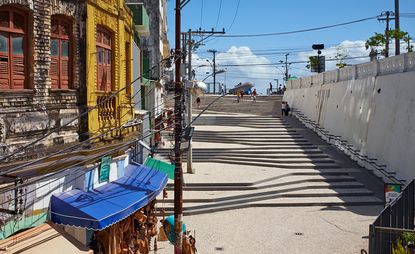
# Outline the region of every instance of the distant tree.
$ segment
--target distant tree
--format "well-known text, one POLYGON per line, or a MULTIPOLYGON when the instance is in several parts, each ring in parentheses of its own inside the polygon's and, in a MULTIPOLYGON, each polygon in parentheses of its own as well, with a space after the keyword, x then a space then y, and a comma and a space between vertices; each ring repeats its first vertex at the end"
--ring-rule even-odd
POLYGON ((384 47, 386 44, 386 38, 384 34, 379 33, 375 33, 375 35, 371 37, 366 41, 365 46, 366 50, 370 48, 372 49, 370 50, 376 51, 377 49, 377 47, 384 47))
POLYGON ((338 48, 337 46, 335 58, 337 62, 336 65, 336 67, 341 68, 343 68, 348 65, 347 64, 345 61, 345 60, 348 56, 347 51, 344 47, 340 46, 338 48))
POLYGON ((412 37, 408 36, 410 35, 408 33, 403 39, 403 40, 407 45, 406 49, 407 49, 408 52, 413 52, 414 47, 415 46, 411 45, 412 37))
POLYGON ((311 70, 311 66, 316 66, 320 63, 318 63, 318 58, 316 57, 310 56, 309 59, 308 63, 310 63, 306 65, 306 68, 311 70))
POLYGON ((373 36, 368 39, 365 44, 365 48, 367 49, 371 48, 371 52, 376 52, 378 47, 382 47, 382 55, 386 55, 386 48, 385 50, 386 42, 390 44, 392 40, 397 39, 405 41, 408 45, 407 48, 408 52, 412 52, 413 48, 413 47, 410 43, 412 39, 407 32, 402 31, 399 29, 394 29, 386 32, 385 34, 377 33, 373 36))

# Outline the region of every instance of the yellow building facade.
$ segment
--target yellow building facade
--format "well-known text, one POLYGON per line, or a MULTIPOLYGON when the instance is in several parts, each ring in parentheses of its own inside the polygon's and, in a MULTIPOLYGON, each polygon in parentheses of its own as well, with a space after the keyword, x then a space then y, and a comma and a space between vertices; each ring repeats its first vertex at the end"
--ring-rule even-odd
POLYGON ((91 137, 97 136, 112 129, 117 129, 102 137, 117 136, 121 136, 122 134, 119 127, 133 118, 134 108, 130 85, 132 74, 132 38, 133 33, 132 28, 132 15, 129 9, 125 5, 123 0, 95 0, 86 2, 87 13, 86 24, 86 68, 87 102, 88 108, 97 108, 89 112, 88 117, 88 128, 91 137))

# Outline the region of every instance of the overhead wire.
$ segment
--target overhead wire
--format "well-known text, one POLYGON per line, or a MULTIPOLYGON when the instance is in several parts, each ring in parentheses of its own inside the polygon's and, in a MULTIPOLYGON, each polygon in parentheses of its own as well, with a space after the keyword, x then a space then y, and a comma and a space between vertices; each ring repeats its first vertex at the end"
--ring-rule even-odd
MULTIPOLYGON (((35 164, 43 162, 44 160, 60 154, 77 151, 76 148, 82 148, 83 145, 88 144, 92 141, 99 139, 115 131, 124 129, 125 128, 121 125, 105 131, 106 132, 99 134, 101 135, 91 137, 81 142, 77 143, 62 150, 49 154, 48 155, 29 162, 23 164, 7 170, 0 172, 0 177, 4 175, 6 175, 26 167, 35 165, 35 164)), ((150 109, 149 112, 151 112, 155 111, 158 107, 163 106, 165 102, 163 102, 150 109)), ((60 163, 63 161, 57 161, 53 163, 48 165, 49 167, 57 164, 53 164, 55 163, 60 163)), ((169 101, 176 98, 178 96, 174 96, 167 101, 169 101)), ((134 106, 139 103, 141 102, 136 102, 138 103, 134 103, 134 106)))
POLYGON ((215 27, 215 31, 218 25, 221 13, 222 5, 222 1, 224 0, 220 0, 220 3, 218 13, 216 22, 215 27))
MULTIPOLYGON (((69 170, 75 169, 69 173, 75 173, 78 171, 82 171, 80 175, 73 179, 66 182, 66 184, 71 182, 84 175, 87 170, 94 167, 88 168, 82 168, 74 169, 74 167, 81 165, 85 162, 81 161, 74 164, 69 168, 49 174, 39 178, 33 179, 29 181, 18 186, 9 186, 0 190, 1 194, 11 191, 15 189, 21 188, 47 179, 69 170)), ((100 157, 107 156, 117 151, 122 148, 129 146, 140 140, 142 140, 152 135, 150 130, 149 133, 145 135, 127 142, 127 143, 121 145, 108 151, 104 154, 100 154, 100 157)), ((36 191, 38 189, 46 186, 53 182, 61 180, 57 177, 56 179, 49 181, 43 185, 39 186, 30 191, 15 197, 17 199, 26 196, 26 195, 36 191)), ((172 124, 162 129, 163 130, 173 127, 175 123, 172 124)), ((0 203, 0 207, 1 206, 10 202, 11 201, 5 201, 2 203, 0 203)))
MULTIPOLYGON (((12 190, 23 187, 28 186, 31 184, 50 178, 60 173, 64 173, 67 170, 69 170, 76 166, 80 165, 85 162, 81 161, 76 163, 69 168, 64 169, 44 176, 40 178, 37 178, 29 182, 24 183, 18 186, 9 186, 6 188, 0 190, 0 193, 5 193, 12 190)), ((139 137, 108 151, 106 151, 105 155, 100 154, 100 157, 109 155, 116 151, 117 151, 121 148, 128 146, 140 140, 142 140, 152 135, 152 130, 148 130, 149 134, 144 137, 144 133, 139 137)), ((214 100, 205 107, 187 126, 189 126, 195 122, 211 105, 224 96, 222 95, 214 100)), ((60 180, 60 177, 46 183, 42 186, 38 186, 34 189, 19 196, 14 197, 16 198, 20 198, 25 196, 37 190, 38 189, 50 184, 52 182, 60 180)), ((84 172, 90 168, 77 168, 69 173, 74 173, 82 170, 81 174, 75 178, 70 180, 66 184, 71 182, 84 175, 84 172)), ((170 128, 176 124, 176 120, 173 120, 173 123, 160 130, 160 131, 165 130, 170 128)), ((1 206, 10 202, 11 201, 4 201, 6 202, 0 203, 0 207, 1 206)), ((173 113, 167 120, 175 116, 173 113)), ((157 125, 159 126, 164 123, 162 122, 157 125)), ((181 96, 183 95, 178 95, 181 96)))
POLYGON ((199 25, 200 29, 203 25, 203 14, 204 4, 204 0, 201 0, 201 7, 200 22, 200 27, 199 25))
POLYGON ((232 21, 230 27, 229 25, 228 32, 232 29, 232 28, 236 19, 238 12, 239 12, 240 0, 238 0, 236 10, 232 21))
POLYGON ((281 32, 268 33, 250 34, 242 34, 236 35, 238 34, 232 35, 215 35, 215 37, 226 38, 243 38, 256 37, 275 36, 291 34, 301 33, 313 31, 326 29, 335 27, 348 25, 362 22, 374 19, 376 19, 380 16, 372 16, 374 17, 370 17, 341 23, 330 25, 312 28, 289 31, 281 32))
MULTIPOLYGON (((13 171, 32 165, 45 159, 62 153, 67 152, 71 149, 75 148, 80 147, 86 143, 103 136, 114 131, 114 129, 112 129, 110 129, 101 134, 97 137, 91 137, 83 141, 84 142, 76 143, 75 145, 63 150, 64 151, 60 151, 47 155, 49 156, 39 158, 39 159, 27 163, 11 169, 0 172, 0 176, 5 175, 13 171)), ((140 90, 139 88, 132 97, 133 98, 139 94, 140 93, 143 86, 140 86, 140 90)), ((164 103, 160 103, 162 104, 157 105, 150 110, 150 111, 155 110, 159 107, 163 105, 164 105, 164 103)), ((155 87, 155 86, 149 90, 145 96, 146 97, 150 94, 155 87)), ((131 82, 130 86, 138 80, 139 79, 137 79, 132 82, 131 82)), ((174 99, 178 96, 183 96, 181 95, 177 95, 170 99, 174 99)), ((116 129, 124 128, 122 127, 124 126, 120 126, 115 128, 116 129)), ((132 107, 134 107, 139 102, 135 103, 134 102, 132 107)), ((175 62, 179 60, 180 59, 176 57, 175 62)), ((150 83, 150 80, 145 81, 150 83)), ((152 71, 153 67, 151 70, 148 71, 152 71)), ((163 60, 159 62, 161 63, 163 60)), ((142 77, 142 75, 139 76, 142 77)))

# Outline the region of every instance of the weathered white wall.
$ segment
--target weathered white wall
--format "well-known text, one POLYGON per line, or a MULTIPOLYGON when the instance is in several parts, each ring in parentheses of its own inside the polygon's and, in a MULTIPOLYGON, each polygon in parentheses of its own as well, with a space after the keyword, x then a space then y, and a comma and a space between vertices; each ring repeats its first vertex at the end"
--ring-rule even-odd
POLYGON ((407 180, 415 177, 415 53, 411 53, 350 67, 290 82, 283 98, 294 108, 299 110, 309 119, 315 122, 331 134, 339 136, 350 144, 362 154, 371 158, 377 159, 376 163, 386 165, 388 171, 397 171, 397 178, 407 180))

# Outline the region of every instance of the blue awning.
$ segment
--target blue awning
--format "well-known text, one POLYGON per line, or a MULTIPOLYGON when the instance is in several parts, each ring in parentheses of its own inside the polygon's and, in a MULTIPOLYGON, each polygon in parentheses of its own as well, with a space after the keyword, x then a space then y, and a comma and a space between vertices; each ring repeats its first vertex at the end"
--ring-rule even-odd
POLYGON ((168 178, 166 174, 157 170, 150 169, 141 165, 129 165, 126 169, 124 177, 87 192, 77 189, 70 190, 56 195, 52 195, 50 209, 50 218, 54 223, 79 227, 95 230, 101 230, 112 225, 134 213, 141 208, 157 197, 167 184, 168 178))

